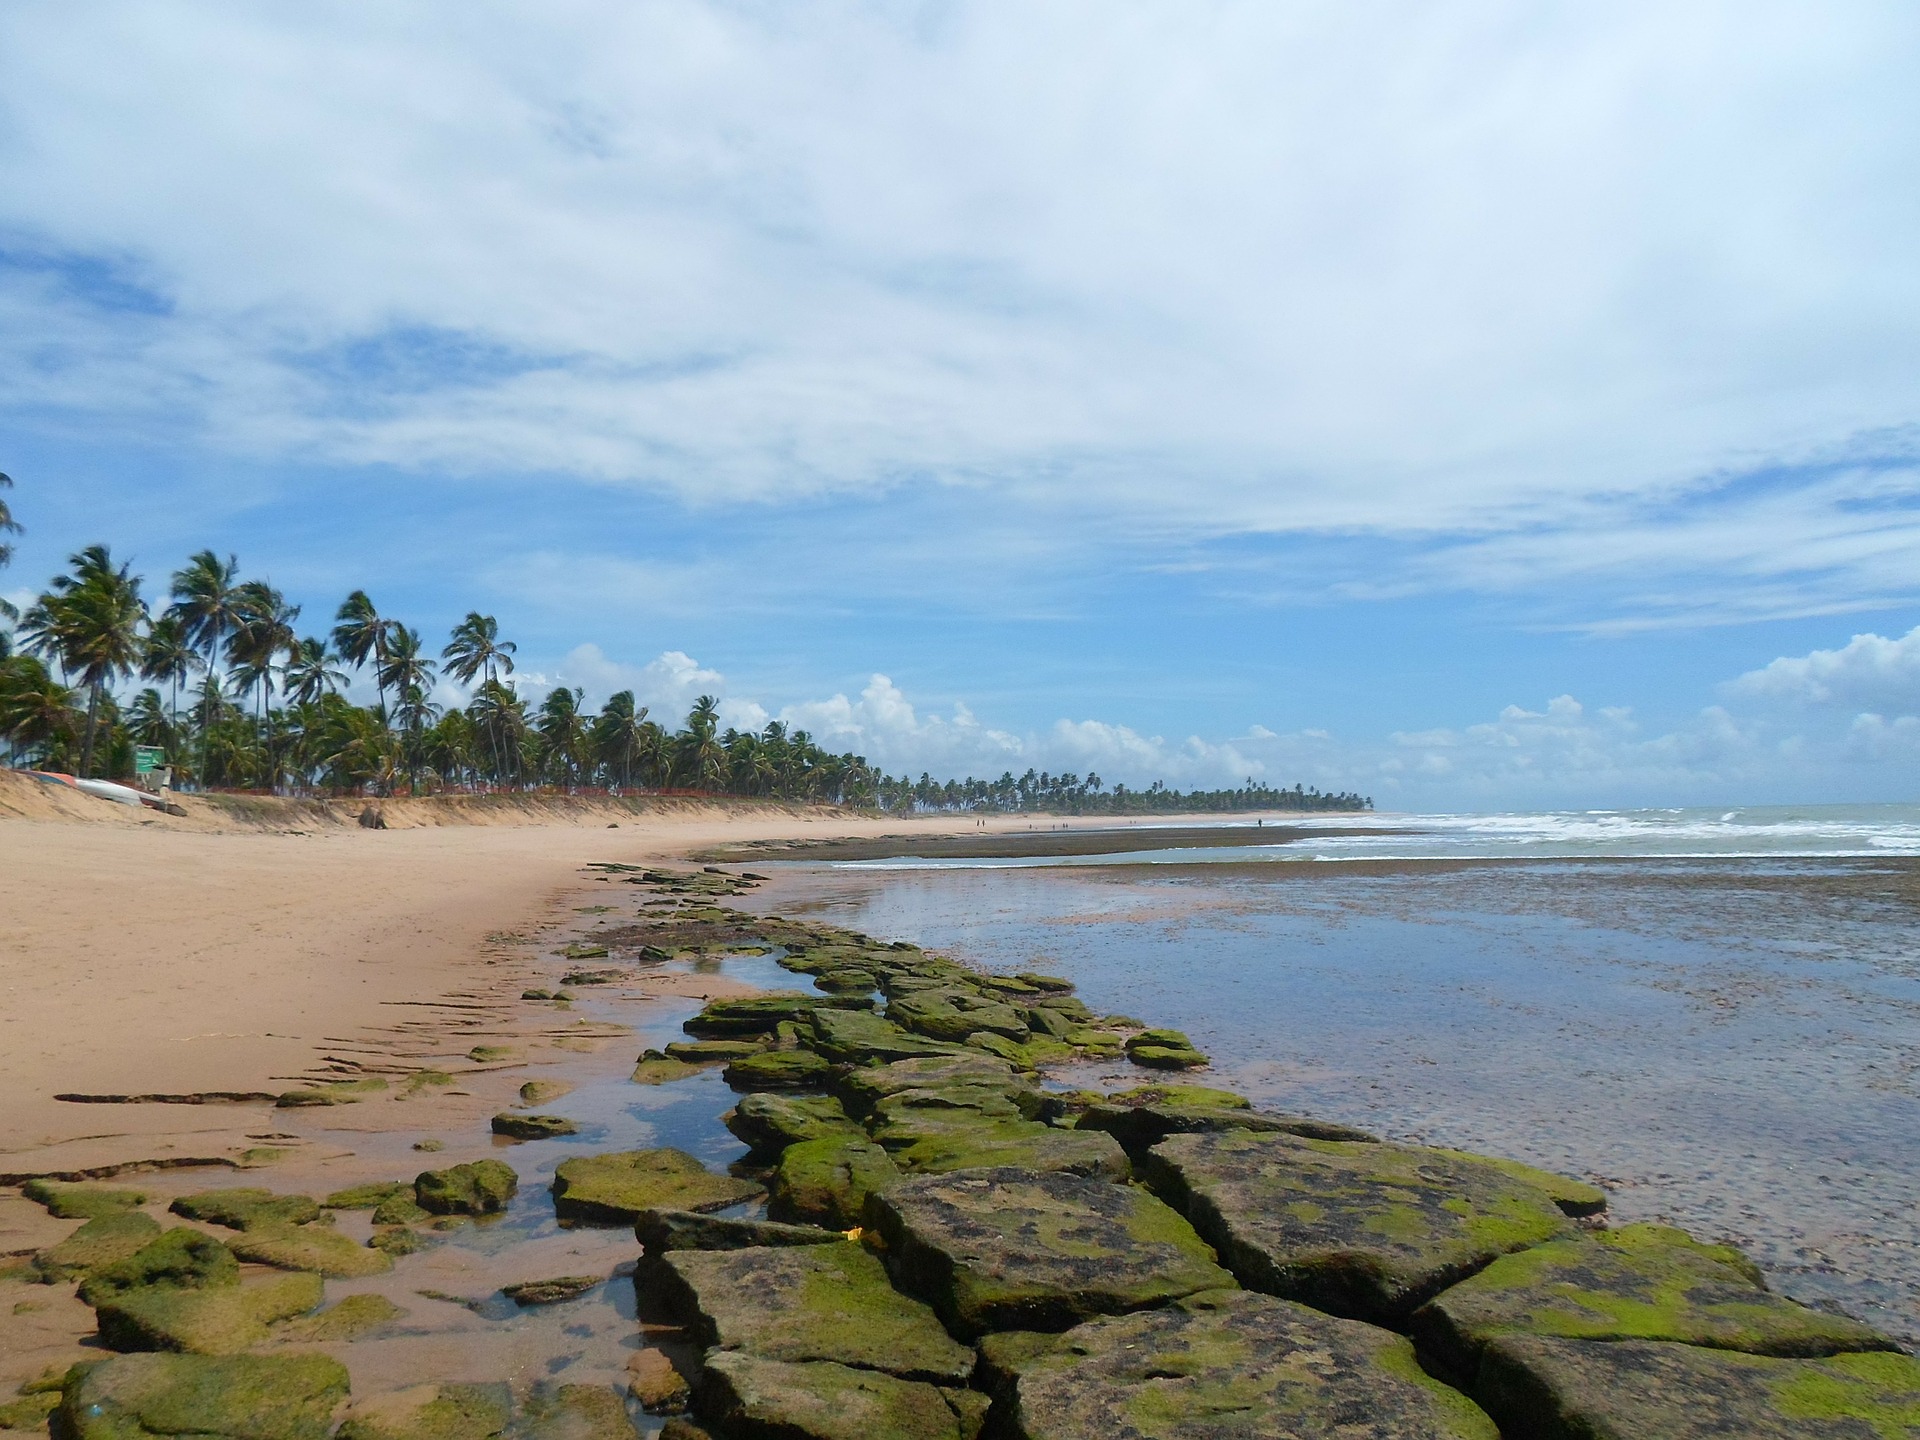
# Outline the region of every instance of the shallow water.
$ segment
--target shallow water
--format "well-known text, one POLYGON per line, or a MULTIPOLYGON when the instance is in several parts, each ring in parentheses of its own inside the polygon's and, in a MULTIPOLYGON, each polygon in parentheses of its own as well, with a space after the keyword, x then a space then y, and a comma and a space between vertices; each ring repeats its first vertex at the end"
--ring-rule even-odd
POLYGON ((1660 1219, 1746 1247, 1786 1293, 1852 1313, 1920 1342, 1920 1084, 1920 920, 1911 861, 1798 860, 1553 862, 1490 866, 1252 866, 1210 863, 1095 868, 783 866, 777 908, 943 949, 993 968, 1043 968, 1071 977, 1091 1006, 1185 1029, 1215 1060, 1213 1075, 1271 1105, 1361 1125, 1392 1136, 1501 1153, 1602 1181, 1620 1221, 1660 1219))

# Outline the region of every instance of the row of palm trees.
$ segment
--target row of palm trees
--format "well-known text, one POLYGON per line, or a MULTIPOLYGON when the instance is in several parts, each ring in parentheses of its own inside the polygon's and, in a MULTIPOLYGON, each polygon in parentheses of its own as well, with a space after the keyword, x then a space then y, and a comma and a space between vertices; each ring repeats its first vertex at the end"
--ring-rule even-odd
POLYGON ((592 714, 579 690, 556 686, 536 705, 510 682, 516 649, 491 616, 470 612, 435 658, 417 630, 381 613, 364 590, 345 598, 326 637, 299 634, 300 609, 266 581, 241 578, 236 558, 202 550, 169 578, 168 602, 156 612, 146 603, 143 580, 99 544, 80 551, 17 621, 18 655, 0 647, 0 731, 15 762, 118 777, 132 773, 135 746, 157 747, 180 784, 300 793, 549 786, 627 791, 668 788, 872 805, 888 782, 856 754, 833 754, 776 721, 759 731, 721 730, 715 698, 703 695, 677 730, 668 731, 624 690, 592 714), (432 697, 442 673, 470 690, 466 706, 445 708, 432 697), (372 679, 377 703, 357 706, 345 692, 356 673, 372 679), (134 679, 152 682, 124 700, 122 691, 134 679))

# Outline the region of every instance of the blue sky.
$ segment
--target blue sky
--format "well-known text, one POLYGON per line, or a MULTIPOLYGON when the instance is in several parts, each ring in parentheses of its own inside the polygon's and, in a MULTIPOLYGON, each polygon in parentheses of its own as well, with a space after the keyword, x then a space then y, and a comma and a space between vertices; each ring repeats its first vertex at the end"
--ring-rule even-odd
POLYGON ((478 606, 519 642, 527 682, 633 689, 669 716, 710 688, 743 725, 779 714, 898 770, 1096 769, 1110 780, 1317 782, 1408 808, 1916 799, 1920 717, 1920 13, 1905 5, 917 4, 473 3, 458 15, 318 3, 283 13, 195 3, 15 4, 0 12, 0 457, 28 532, 0 593, 37 587, 73 547, 102 538, 157 578, 203 544, 234 552, 322 620, 350 587, 433 633, 478 606))

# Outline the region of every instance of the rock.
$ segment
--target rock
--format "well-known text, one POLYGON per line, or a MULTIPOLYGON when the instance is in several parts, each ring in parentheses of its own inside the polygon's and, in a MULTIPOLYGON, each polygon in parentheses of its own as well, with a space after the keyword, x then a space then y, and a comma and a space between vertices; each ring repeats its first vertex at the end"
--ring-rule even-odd
POLYGON ((1070 994, 1075 987, 1073 982, 1062 977, 1029 972, 1016 972, 1015 977, 1034 990, 1059 994, 1070 994))
POLYGON ((963 1050, 955 1054, 903 1060, 854 1070, 835 1081, 834 1090, 851 1116, 865 1117, 883 1097, 907 1090, 932 1090, 962 1086, 984 1086, 1010 1092, 1025 1086, 1008 1063, 995 1057, 963 1050))
POLYGON ((649 1255, 678 1250, 716 1251, 769 1246, 811 1245, 837 1242, 845 1238, 842 1232, 813 1226, 784 1224, 774 1221, 725 1218, 680 1210, 662 1209, 643 1212, 636 1221, 635 1234, 649 1255))
POLYGON ((669 1415, 685 1411, 690 1401, 690 1386, 665 1353, 657 1348, 646 1347, 629 1356, 627 1366, 630 1376, 628 1393, 648 1414, 669 1415))
POLYGON ((397 1196, 411 1196, 411 1187, 402 1182, 371 1182, 338 1190, 326 1196, 321 1202, 322 1208, 349 1210, 372 1209, 397 1196))
MULTIPOLYGON (((1444 1150, 1439 1153, 1490 1165, 1547 1193, 1565 1214, 1575 1217, 1593 1216, 1605 1211, 1608 1203, 1606 1193, 1597 1187, 1577 1179, 1501 1157, 1478 1156, 1468 1152, 1444 1150)), ((1318 1138, 1342 1138, 1335 1135, 1318 1138)))
POLYGON ((43 1205, 54 1218, 88 1220, 132 1209, 144 1204, 149 1196, 144 1192, 130 1189, 104 1188, 81 1184, 70 1184, 42 1178, 29 1180, 21 1187, 24 1198, 43 1205))
POLYGON ((127 1290, 99 1301, 96 1312, 101 1342, 118 1351, 178 1351, 207 1355, 235 1355, 267 1338, 269 1324, 308 1313, 321 1303, 324 1283, 316 1273, 293 1273, 228 1285, 197 1288, 153 1285, 127 1290))
POLYGON ((320 1206, 313 1198, 302 1195, 278 1196, 267 1190, 253 1187, 239 1187, 195 1193, 179 1197, 169 1207, 170 1211, 186 1218, 240 1230, 262 1225, 303 1224, 319 1218, 320 1206))
POLYGON ((1091 1321, 1060 1336, 1058 1345, 1015 1364, 1011 1432, 1027 1440, 1215 1440, 1290 1440, 1304 1436, 1339 1436, 1343 1440, 1498 1440, 1494 1425, 1471 1401, 1421 1373, 1406 1339, 1369 1325, 1333 1317, 1265 1295, 1224 1289, 1182 1299, 1162 1309, 1091 1321))
POLYGON ((605 1275, 555 1277, 543 1280, 522 1282, 503 1286, 501 1292, 522 1308, 558 1303, 574 1299, 604 1282, 605 1275))
POLYGON ((1784 1357, 1815 1357, 1843 1352, 1895 1349, 1895 1342, 1859 1322, 1806 1307, 1766 1291, 1746 1258, 1726 1248, 1701 1244, 1681 1231, 1654 1225, 1633 1225, 1549 1243, 1498 1259, 1477 1274, 1440 1294, 1413 1315, 1413 1332, 1429 1368, 1470 1385, 1486 1345, 1506 1335, 1534 1335, 1568 1339, 1665 1341, 1784 1357))
POLYGON ((531 1115, 512 1112, 502 1112, 492 1117, 491 1129, 494 1134, 522 1140, 550 1139, 579 1133, 579 1127, 574 1121, 554 1115, 531 1115))
POLYGON ((483 1160, 453 1166, 444 1170, 422 1172, 414 1181, 415 1200, 419 1207, 437 1215, 459 1214, 480 1215, 496 1213, 504 1209, 517 1190, 517 1176, 510 1166, 495 1160, 483 1160))
POLYGON ((181 1289, 230 1286, 239 1283, 239 1264, 230 1250, 218 1240, 186 1226, 169 1229, 127 1258, 95 1268, 81 1284, 78 1295, 86 1304, 97 1305, 121 1293, 157 1286, 168 1286, 181 1289))
MULTIPOLYGON (((1067 1130, 1032 1122, 968 1123, 962 1120, 943 1126, 931 1126, 922 1121, 912 1142, 891 1151, 897 1164, 907 1172, 936 1174, 998 1167, 1057 1172, 1116 1181, 1126 1181, 1132 1167, 1118 1143, 1104 1133, 1067 1130)), ((889 1146, 903 1135, 897 1123, 886 1128, 889 1146)))
POLYGON ((605 1385, 566 1384, 554 1388, 536 1387, 515 1427, 516 1440, 637 1440, 637 1433, 617 1393, 605 1385))
POLYGON ((573 1158, 558 1165, 552 1187, 556 1215, 562 1220, 601 1224, 632 1224, 642 1212, 655 1209, 718 1210, 761 1194, 760 1185, 711 1172, 698 1159, 678 1149, 659 1148, 573 1158))
POLYGON ((510 1420, 511 1396, 507 1384, 428 1384, 354 1401, 338 1434, 338 1440, 491 1440, 504 1432, 510 1420))
POLYGON ((30 1393, 10 1401, 0 1402, 0 1430, 30 1431, 42 1436, 48 1433, 48 1420, 51 1413, 59 1404, 60 1396, 57 1391, 30 1393))
POLYGON ((1121 1313, 1233 1283, 1191 1226, 1169 1207, 1138 1188, 1060 1173, 992 1169, 907 1179, 868 1200, 867 1220, 885 1241, 887 1265, 900 1287, 930 1304, 954 1333, 968 1338, 999 1329, 1063 1330, 1099 1314, 1121 1313))
POLYGON ((553 999, 552 992, 543 988, 530 988, 522 991, 520 998, 524 1001, 548 1001, 553 999))
POLYGON ((671 1251, 647 1263, 637 1280, 691 1326, 702 1343, 783 1361, 828 1361, 934 1383, 964 1385, 974 1366, 974 1352, 951 1339, 928 1307, 893 1290, 882 1263, 858 1244, 843 1240, 832 1244, 711 1251, 671 1251))
POLYGON ((891 1021, 866 1011, 823 1009, 812 1012, 807 1031, 807 1042, 815 1051, 838 1063, 867 1064, 956 1053, 956 1046, 916 1036, 891 1021))
POLYGON ((737 1440, 974 1440, 978 1422, 970 1430, 940 1387, 827 1362, 791 1363, 765 1359, 740 1352, 721 1351, 708 1357, 696 1396, 696 1408, 722 1434, 737 1440))
POLYGON ((682 1417, 676 1416, 668 1419, 660 1430, 657 1440, 714 1440, 707 1431, 682 1417))
POLYGON ((280 1331, 280 1339, 302 1343, 327 1343, 354 1340, 405 1316, 407 1312, 386 1297, 375 1294, 357 1294, 347 1296, 312 1317, 290 1322, 280 1331))
POLYGON ((568 945, 563 952, 563 957, 572 960, 604 958, 608 955, 608 946, 593 941, 568 945))
POLYGON ((824 1085, 834 1074, 834 1066, 822 1056, 806 1050, 766 1051, 730 1063, 723 1074, 728 1086, 740 1091, 814 1089, 824 1085))
POLYGON ((1493 1165, 1419 1147, 1323 1141, 1239 1129, 1171 1136, 1141 1158, 1141 1174, 1154 1189, 1188 1217, 1245 1286, 1349 1318, 1400 1326, 1418 1305, 1502 1255, 1572 1233, 1568 1222, 1548 1195, 1493 1165))
POLYGON ((759 1054, 766 1048, 760 1041, 715 1039, 711 1040, 680 1041, 670 1042, 665 1048, 666 1056, 692 1064, 698 1064, 736 1060, 759 1054))
POLYGON ((971 1047, 982 1049, 1007 1061, 1017 1070, 1031 1072, 1044 1065, 1075 1059, 1073 1046, 1038 1033, 1025 1042, 1017 1042, 1005 1036, 988 1032, 975 1032, 968 1035, 965 1043, 971 1047))
POLYGON ((88 1220, 67 1238, 33 1256, 32 1267, 39 1277, 48 1283, 75 1279, 94 1269, 130 1258, 161 1234, 160 1224, 139 1210, 113 1210, 88 1220))
POLYGON ((901 1178, 901 1171, 884 1148, 865 1139, 832 1137, 798 1143, 786 1148, 769 1182, 768 1213, 776 1219, 845 1229, 860 1223, 868 1196, 885 1189, 901 1178))
POLYGON ((906 1029, 935 1040, 964 1041, 969 1035, 981 1032, 998 1034, 1020 1043, 1030 1038, 1031 1030, 1016 1008, 963 989, 916 990, 890 998, 886 1017, 906 1029))
POLYGON ((1883 1353, 1847 1354, 1820 1359, 1783 1359, 1677 1344, 1639 1341, 1598 1342, 1516 1336, 1492 1342, 1483 1357, 1475 1395, 1507 1434, 1537 1440, 1809 1440, 1813 1437, 1889 1440, 1913 1434, 1920 1414, 1920 1362, 1907 1355, 1883 1353))
POLYGON ((848 967, 824 971, 815 976, 815 987, 830 994, 870 994, 877 989, 877 978, 872 971, 848 967))
POLYGON ((420 1223, 429 1219, 432 1213, 415 1203, 413 1187, 408 1188, 379 1202, 372 1213, 371 1219, 376 1226, 405 1225, 420 1223))
POLYGON ((1111 1135, 1131 1154, 1144 1152, 1170 1135, 1235 1129, 1290 1134, 1317 1139, 1377 1144, 1377 1137, 1351 1127, 1300 1117, 1273 1114, 1242 1108, 1172 1104, 1123 1104, 1097 1103, 1089 1105, 1076 1121, 1077 1129, 1103 1131, 1111 1135))
POLYGON ((321 1355, 203 1357, 184 1355, 118 1355, 72 1376, 56 1415, 67 1440, 142 1440, 146 1437, 191 1436, 198 1440, 327 1440, 335 1408, 348 1396, 348 1372, 338 1362, 321 1355))
POLYGON ((655 1085, 673 1082, 703 1073, 704 1066, 673 1058, 655 1050, 647 1050, 641 1057, 630 1077, 633 1083, 655 1085))
POLYGON ((363 1246, 329 1227, 277 1225, 251 1228, 230 1241, 230 1249, 238 1259, 282 1269, 308 1271, 334 1278, 357 1278, 383 1273, 392 1269, 392 1258, 384 1251, 363 1246))
POLYGON ((728 1130, 756 1152, 775 1152, 800 1141, 860 1134, 859 1127, 848 1117, 839 1101, 829 1096, 788 1096, 756 1092, 743 1097, 735 1108, 721 1117, 728 1130))
POLYGON ((880 1132, 891 1130, 902 1137, 900 1144, 910 1144, 920 1126, 936 1129, 960 1123, 998 1123, 1031 1120, 1039 1114, 1043 1099, 1039 1091, 1025 1088, 1010 1089, 979 1085, 957 1085, 945 1088, 898 1091, 877 1101, 869 1115, 868 1124, 880 1139, 880 1132))
POLYGON ((527 1106, 538 1106, 559 1098, 572 1091, 575 1087, 571 1082, 532 1080, 520 1085, 518 1096, 520 1103, 527 1106))
POLYGON ((1033 1033, 1046 1035, 1063 1041, 1067 1040, 1076 1029, 1083 1028, 1082 1023, 1060 1010, 1050 1007, 1033 1006, 1020 1009, 1019 1014, 1033 1033))
POLYGON ((368 1246, 395 1257, 415 1253, 424 1248, 429 1242, 419 1234, 402 1226, 379 1229, 368 1241, 368 1246))
POLYGON ((726 1038, 771 1032, 782 1020, 799 1020, 817 1007, 871 1008, 871 998, 864 996, 829 996, 799 992, 771 992, 759 995, 711 1001, 696 1015, 682 1024, 687 1033, 701 1038, 726 1038))

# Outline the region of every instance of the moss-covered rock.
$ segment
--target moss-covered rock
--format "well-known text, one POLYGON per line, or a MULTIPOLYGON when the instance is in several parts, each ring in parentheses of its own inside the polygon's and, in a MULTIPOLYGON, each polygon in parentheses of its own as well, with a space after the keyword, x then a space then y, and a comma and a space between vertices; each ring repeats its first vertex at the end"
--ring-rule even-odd
POLYGON ((762 1040, 712 1039, 704 1040, 673 1041, 667 1044, 664 1053, 671 1058, 694 1064, 722 1063, 758 1054, 766 1048, 762 1040))
POLYGON ((102 1343, 117 1351, 175 1351, 206 1355, 235 1355, 266 1339, 270 1324, 305 1314, 320 1305, 324 1283, 316 1273, 296 1273, 251 1280, 238 1284, 197 1288, 155 1285, 124 1291, 97 1303, 96 1312, 102 1343))
POLYGON ((46 1435, 49 1415, 58 1406, 60 1399, 59 1391, 33 1392, 0 1403, 0 1431, 32 1432, 38 1435, 46 1435))
POLYGON ((404 1226, 397 1225, 379 1228, 367 1243, 369 1247, 395 1257, 416 1253, 431 1243, 428 1238, 404 1226))
POLYGON ((1146 1440, 1291 1440, 1303 1436, 1337 1436, 1360 1440, 1497 1440, 1493 1422, 1468 1399, 1422 1374, 1406 1339, 1387 1331, 1253 1292, 1226 1289, 1187 1297, 1160 1310, 1090 1321, 1060 1336, 1058 1345, 1013 1361, 1011 1432, 1029 1440, 1107 1440, 1118 1435, 1146 1440))
POLYGON ((230 1248, 238 1259, 286 1270, 308 1271, 334 1278, 360 1278, 392 1270, 392 1258, 383 1251, 359 1244, 337 1231, 323 1226, 276 1225, 251 1228, 230 1241, 230 1248))
POLYGON ((482 1215, 502 1212, 517 1190, 517 1175, 507 1164, 489 1159, 421 1173, 414 1181, 415 1202, 421 1208, 435 1215, 463 1214, 482 1215))
POLYGON ((552 1386, 540 1385, 530 1395, 513 1429, 517 1440, 637 1440, 637 1433, 618 1395, 610 1387, 580 1384, 552 1386))
POLYGON ((754 996, 714 1000, 682 1025, 687 1034, 702 1038, 726 1038, 769 1033, 782 1021, 802 1019, 818 1007, 849 1008, 871 1008, 871 997, 856 995, 836 996, 799 992, 771 992, 754 996))
POLYGON ((1855 1353, 1817 1359, 1786 1359, 1662 1342, 1569 1340, 1515 1335, 1492 1342, 1484 1355, 1474 1395, 1508 1434, 1537 1440, 1742 1440, 1901 1440, 1920 1433, 1920 1360, 1894 1353, 1855 1353))
POLYGON ((888 1148, 902 1148, 918 1137, 921 1126, 937 1129, 955 1124, 1005 1123, 1036 1119, 1044 1101, 1039 1090, 977 1085, 956 1085, 944 1088, 902 1090, 879 1099, 868 1116, 869 1131, 885 1145, 889 1131, 898 1138, 888 1148))
POLYGON ((892 1148, 904 1135, 900 1121, 885 1129, 896 1163, 910 1173, 937 1174, 997 1167, 1009 1167, 1123 1181, 1130 1175, 1130 1162, 1118 1143, 1104 1133, 1067 1130, 1029 1121, 975 1122, 957 1118, 944 1124, 915 1123, 911 1143, 892 1148))
POLYGON ((841 967, 820 972, 815 978, 816 988, 831 994, 870 994, 877 989, 877 977, 872 970, 849 967, 841 967))
POLYGON ((317 1314, 290 1322, 277 1333, 280 1340, 297 1343, 331 1343, 359 1339, 405 1316, 407 1312, 385 1296, 374 1294, 357 1294, 347 1296, 317 1314))
POLYGON ((524 1083, 519 1087, 518 1098, 521 1104, 528 1106, 536 1106, 548 1103, 569 1093, 575 1088, 571 1082, 540 1080, 533 1080, 524 1083))
POLYGON ((68 1238, 34 1255, 31 1265, 39 1278, 49 1283, 72 1280, 98 1268, 130 1258, 161 1235, 163 1227, 142 1211, 125 1209, 108 1211, 84 1223, 68 1238))
POLYGON ((1438 1295, 1413 1315, 1413 1331, 1429 1367, 1467 1383, 1473 1379, 1486 1344, 1505 1335, 1528 1334, 1570 1339, 1667 1341, 1776 1356, 1801 1357, 1897 1348, 1893 1341, 1859 1322, 1803 1306, 1765 1290, 1746 1258, 1727 1248, 1702 1244, 1678 1230, 1654 1225, 1635 1225, 1552 1242, 1495 1260, 1481 1272, 1438 1295))
POLYGON ((37 1178, 26 1181, 22 1188, 23 1197, 43 1205, 54 1218, 87 1220, 135 1208, 145 1203, 148 1197, 145 1192, 126 1188, 112 1188, 37 1178))
POLYGON ((1075 1121, 1077 1129, 1102 1131, 1113 1136, 1129 1153, 1142 1153, 1171 1135, 1235 1129, 1291 1134, 1318 1139, 1373 1143, 1377 1137, 1351 1127, 1309 1118, 1267 1113, 1245 1108, 1208 1104, 1100 1102, 1088 1105, 1075 1121))
POLYGON ((824 1057, 808 1050, 768 1050, 731 1062, 724 1071, 724 1078, 729 1086, 738 1091, 803 1090, 820 1088, 833 1076, 834 1066, 824 1057))
POLYGON ((1184 1070, 1209 1064, 1209 1058, 1190 1044, 1180 1032, 1150 1030, 1130 1038, 1125 1045, 1126 1056, 1134 1063, 1143 1067, 1164 1070, 1184 1070), (1177 1041, 1151 1038, 1164 1036, 1178 1037, 1177 1041))
POLYGON ((920 1440, 975 1440, 980 1416, 956 1392, 953 1401, 940 1387, 828 1362, 793 1363, 761 1358, 744 1352, 720 1351, 709 1356, 696 1396, 696 1410, 729 1440, 920 1440))
POLYGON ((605 1275, 570 1275, 514 1283, 502 1287, 502 1293, 516 1304, 524 1308, 560 1303, 577 1298, 604 1283, 605 1275))
POLYGON ((322 1209, 312 1197, 303 1195, 279 1195, 257 1187, 236 1187, 195 1193, 178 1197, 169 1207, 171 1212, 192 1220, 243 1230, 265 1225, 304 1224, 319 1218, 322 1209))
MULTIPOLYGON (((1605 1212, 1608 1203, 1605 1191, 1584 1181, 1502 1157, 1484 1156, 1462 1151, 1442 1150, 1441 1153, 1482 1164, 1489 1164, 1547 1193, 1565 1214, 1576 1217, 1589 1217, 1605 1212)), ((1342 1138, 1335 1135, 1319 1138, 1342 1138)))
POLYGON ((670 1083, 703 1073, 706 1065, 681 1060, 650 1049, 642 1054, 630 1078, 635 1084, 656 1085, 670 1083))
POLYGON ((728 1129, 757 1153, 776 1152, 799 1141, 859 1134, 859 1128, 836 1099, 830 1096, 794 1096, 766 1093, 744 1095, 736 1107, 721 1117, 728 1129))
POLYGON ((760 1185, 709 1171, 697 1158, 677 1149, 659 1148, 580 1157, 560 1162, 551 1188, 557 1215, 561 1220, 597 1224, 633 1224, 644 1211, 663 1209, 706 1211, 724 1208, 761 1194, 760 1185))
POLYGON ((321 1201, 322 1208, 346 1210, 373 1209, 388 1200, 398 1196, 411 1197, 411 1186, 400 1180, 364 1183, 332 1192, 321 1201))
POLYGON ((865 1065, 956 1053, 957 1046, 915 1035, 889 1020, 866 1011, 824 1009, 813 1011, 805 1031, 806 1043, 815 1051, 838 1063, 865 1065))
POLYGON ((355 1401, 338 1433, 337 1440, 493 1440, 505 1431, 511 1419, 511 1392, 505 1383, 485 1384, 425 1384, 355 1401))
POLYGON ((902 1172, 884 1148, 858 1136, 834 1137, 796 1143, 785 1150, 769 1181, 768 1213, 778 1219, 844 1229, 860 1223, 868 1196, 885 1189, 899 1180, 902 1172))
POLYGON ((1031 1029, 1015 1007, 968 990, 950 988, 919 990, 893 996, 887 1006, 887 1018, 904 1028, 934 1040, 963 1041, 971 1034, 983 1032, 998 1034, 1020 1043, 1031 1036, 1031 1029))
POLYGON ((887 1265, 900 1287, 930 1304, 956 1334, 969 1337, 1000 1329, 1060 1331, 1099 1314, 1121 1313, 1233 1283, 1191 1226, 1170 1208, 1139 1188, 1059 1173, 990 1169, 908 1179, 869 1199, 866 1219, 885 1241, 887 1265))
POLYGON ((82 1301, 94 1306, 121 1293, 156 1286, 180 1288, 226 1287, 239 1283, 239 1263, 227 1246, 215 1238, 185 1226, 167 1230, 126 1258, 94 1268, 80 1285, 79 1294, 82 1301))
POLYGON ((880 1261, 858 1244, 842 1240, 833 1244, 664 1253, 645 1264, 636 1282, 671 1313, 685 1320, 704 1344, 785 1361, 828 1361, 935 1383, 964 1385, 974 1366, 974 1352, 951 1339, 928 1307, 894 1290, 880 1261))
POLYGON ((381 1200, 374 1208, 371 1218, 375 1226, 400 1226, 421 1223, 431 1218, 431 1213, 415 1202, 413 1186, 408 1186, 398 1193, 381 1200))
POLYGON ((965 1044, 1006 1060, 1018 1071, 1034 1071, 1045 1065, 1067 1061, 1075 1057, 1074 1046, 1043 1034, 1035 1034, 1023 1042, 993 1032, 979 1031, 967 1035, 965 1044))
POLYGON ((188 1355, 144 1354, 117 1356, 71 1377, 62 1398, 57 1420, 68 1440, 143 1440, 147 1437, 193 1436, 198 1440, 326 1440, 335 1410, 348 1394, 348 1374, 338 1362, 321 1355, 203 1357, 188 1355))
POLYGON ((1017 1076, 1012 1065, 996 1057, 964 1049, 956 1053, 931 1057, 913 1058, 853 1070, 836 1080, 833 1089, 851 1115, 865 1117, 883 1097, 909 1090, 938 1090, 960 1086, 996 1088, 1009 1093, 1028 1084, 1017 1076))
POLYGON ((786 1224, 767 1220, 727 1218, 681 1210, 663 1209, 643 1212, 635 1223, 635 1235, 649 1255, 681 1250, 716 1251, 772 1246, 814 1245, 842 1241, 842 1232, 815 1226, 786 1224))
POLYGON ((1311 1140, 1287 1134, 1236 1130, 1174 1135, 1141 1157, 1141 1175, 1188 1217, 1244 1285, 1350 1318, 1398 1326, 1424 1301, 1502 1255, 1572 1233, 1570 1223, 1547 1194, 1490 1164, 1418 1147, 1311 1140))
POLYGON ((532 1140, 556 1138, 580 1133, 576 1122, 561 1116, 502 1112, 492 1117, 490 1127, 494 1134, 513 1139, 532 1140))

